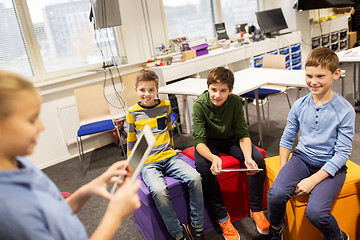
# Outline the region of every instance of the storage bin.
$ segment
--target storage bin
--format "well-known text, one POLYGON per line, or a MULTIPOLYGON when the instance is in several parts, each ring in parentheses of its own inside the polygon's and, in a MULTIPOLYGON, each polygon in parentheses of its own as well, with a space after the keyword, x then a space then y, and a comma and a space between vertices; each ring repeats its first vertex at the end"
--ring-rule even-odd
POLYGON ((300 63, 296 65, 294 65, 292 66, 292 70, 300 70, 302 66, 302 64, 300 63))
POLYGON ((291 52, 295 52, 300 50, 301 46, 300 42, 299 44, 292 45, 291 48, 291 52))
POLYGON ((287 48, 283 48, 279 50, 279 52, 282 56, 283 55, 289 54, 290 50, 290 47, 285 47, 287 48))
POLYGON ((291 53, 291 58, 294 59, 301 57, 301 50, 291 53))
POLYGON ((264 56, 257 56, 253 58, 254 62, 254 67, 257 68, 262 67, 263 57, 264 56))
POLYGON ((301 63, 301 57, 294 59, 290 62, 292 62, 292 66, 296 65, 300 63, 301 63))

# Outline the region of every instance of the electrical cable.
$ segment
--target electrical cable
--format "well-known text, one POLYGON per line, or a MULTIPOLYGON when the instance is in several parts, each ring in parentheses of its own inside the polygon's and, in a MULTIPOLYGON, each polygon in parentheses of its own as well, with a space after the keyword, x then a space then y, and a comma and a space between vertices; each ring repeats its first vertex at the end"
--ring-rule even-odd
MULTIPOLYGON (((104 88, 104 96, 109 105, 117 109, 122 109, 124 112, 126 107, 124 99, 116 88, 114 79, 113 74, 111 68, 109 68, 109 71, 112 85, 115 92, 115 94, 118 100, 119 100, 120 106, 116 106, 109 101, 107 97, 105 92, 107 79, 107 74, 106 72, 108 67, 107 63, 109 60, 109 54, 114 60, 115 58, 112 48, 108 32, 107 33, 108 28, 105 28, 106 37, 105 35, 104 37, 104 29, 96 29, 95 26, 95 15, 94 20, 94 36, 97 47, 101 55, 102 59, 102 67, 104 71, 104 79, 105 77, 103 84, 104 88), (109 49, 107 48, 107 44, 105 43, 108 43, 109 49), (103 47, 105 47, 105 51, 104 52, 103 47), (110 55, 109 53, 110 50, 110 55)), ((104 25, 107 26, 106 17, 106 1, 101 1, 102 18, 103 22, 104 25)), ((116 63, 115 62, 116 69, 119 77, 120 83, 123 87, 123 85, 120 72, 118 68, 118 64, 116 63)))

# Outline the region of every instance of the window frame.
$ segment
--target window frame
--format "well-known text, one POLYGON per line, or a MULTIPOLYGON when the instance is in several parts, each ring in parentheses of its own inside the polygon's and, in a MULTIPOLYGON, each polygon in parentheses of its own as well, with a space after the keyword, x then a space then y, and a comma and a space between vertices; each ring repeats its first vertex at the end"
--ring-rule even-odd
MULTIPOLYGON (((31 15, 28 7, 27 0, 13 0, 14 5, 15 9, 23 35, 32 71, 33 71, 33 76, 29 78, 33 83, 38 83, 45 82, 50 80, 59 79, 66 77, 77 74, 102 68, 102 62, 95 64, 90 64, 85 66, 48 73, 46 72, 45 67, 42 56, 40 50, 33 23, 32 22, 31 15)), ((120 27, 115 27, 115 37, 117 40, 117 49, 119 49, 121 56, 126 56, 124 47, 122 35, 120 27)))

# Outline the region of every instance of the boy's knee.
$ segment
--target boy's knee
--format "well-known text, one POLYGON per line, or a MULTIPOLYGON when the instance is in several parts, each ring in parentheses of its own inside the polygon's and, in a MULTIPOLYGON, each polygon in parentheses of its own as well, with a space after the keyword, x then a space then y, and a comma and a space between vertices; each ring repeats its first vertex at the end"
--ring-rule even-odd
POLYGON ((282 188, 276 187, 271 187, 268 192, 268 200, 269 204, 275 204, 286 203, 288 199, 287 200, 287 195, 286 191, 282 188))
POLYGON ((194 169, 194 171, 189 172, 188 175, 189 184, 191 184, 195 185, 195 186, 203 184, 202 183, 202 179, 200 173, 194 169))
POLYGON ((316 226, 319 225, 325 225, 329 223, 330 215, 330 213, 326 211, 325 211, 318 206, 309 205, 309 202, 308 204, 305 211, 306 216, 312 224, 316 226))
POLYGON ((152 186, 151 191, 152 194, 154 198, 160 199, 165 198, 169 197, 168 196, 168 192, 166 186, 162 186, 158 185, 160 186, 152 186))

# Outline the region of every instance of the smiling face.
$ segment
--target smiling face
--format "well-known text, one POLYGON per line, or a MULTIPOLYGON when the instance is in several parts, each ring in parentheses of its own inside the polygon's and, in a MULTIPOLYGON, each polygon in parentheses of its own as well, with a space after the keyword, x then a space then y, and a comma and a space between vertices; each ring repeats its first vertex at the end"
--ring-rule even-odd
POLYGON ((213 83, 208 86, 208 88, 210 99, 212 103, 215 107, 221 107, 225 102, 230 94, 231 94, 232 90, 233 89, 229 90, 228 84, 224 83, 213 83))
POLYGON ((331 99, 333 93, 331 88, 332 86, 333 81, 339 78, 341 73, 341 69, 338 69, 333 73, 329 70, 320 66, 315 67, 313 66, 309 66, 305 67, 306 76, 305 80, 308 87, 312 94, 314 100, 319 100, 323 99, 327 101, 331 99))
POLYGON ((154 81, 139 81, 137 85, 137 87, 135 87, 135 92, 137 93, 139 101, 140 101, 142 106, 149 107, 153 106, 157 103, 155 99, 157 95, 158 91, 158 90, 156 86, 156 82, 154 81))
POLYGON ((12 106, 12 112, 6 117, 0 121, 0 157, 9 161, 15 162, 16 156, 25 156, 33 153, 39 134, 44 128, 42 123, 39 117, 41 102, 39 95, 34 89, 30 90, 25 90, 19 91, 13 95, 14 100, 12 106))

